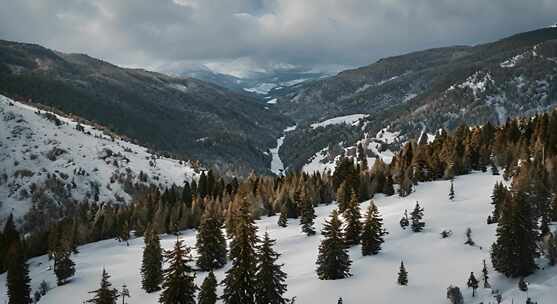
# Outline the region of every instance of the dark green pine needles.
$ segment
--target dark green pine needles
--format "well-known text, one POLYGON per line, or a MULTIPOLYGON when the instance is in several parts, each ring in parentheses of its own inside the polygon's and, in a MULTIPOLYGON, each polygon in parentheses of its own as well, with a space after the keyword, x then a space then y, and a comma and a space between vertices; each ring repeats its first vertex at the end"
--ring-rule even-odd
POLYGON ((87 301, 87 303, 100 304, 115 304, 118 296, 118 291, 112 287, 112 285, 109 281, 110 276, 107 271, 103 269, 101 281, 99 289, 89 292, 94 295, 93 298, 87 301))
POLYGON ((257 261, 256 286, 256 304, 286 304, 290 301, 282 296, 288 290, 285 282, 287 275, 284 271, 281 270, 282 265, 276 263, 280 255, 273 250, 274 240, 270 239, 269 235, 266 231, 262 243, 257 248, 257 261))
POLYGON ((351 198, 344 212, 344 216, 346 223, 344 234, 344 238, 347 245, 350 246, 356 245, 360 243, 360 235, 362 231, 362 227, 361 216, 358 197, 356 193, 352 192, 351 198))
POLYGON ((206 207, 206 209, 202 217, 197 236, 196 246, 199 255, 196 263, 198 268, 205 271, 222 268, 226 263, 227 247, 225 237, 222 231, 222 221, 213 206, 206 207))
POLYGON ((325 223, 322 230, 322 234, 324 237, 319 247, 319 254, 316 262, 317 266, 317 274, 320 280, 331 280, 342 279, 350 276, 351 261, 347 250, 348 248, 344 240, 344 235, 342 229, 342 223, 339 218, 338 211, 334 208, 329 219, 325 223))
POLYGON ((7 286, 8 304, 28 304, 32 303, 30 292, 31 292, 28 265, 25 260, 22 243, 17 239, 12 243, 7 252, 7 286))
POLYGON ((408 274, 406 270, 403 262, 401 261, 400 267, 399 270, 398 277, 397 281, 399 285, 404 286, 406 286, 408 283, 408 274))
POLYGON ((163 273, 164 280, 162 284, 162 291, 160 295, 159 302, 163 304, 196 304, 195 295, 197 288, 194 282, 195 274, 192 267, 189 265, 192 261, 189 248, 183 244, 183 241, 178 239, 175 244, 174 248, 164 254, 165 261, 169 266, 163 273))
POLYGON ((214 271, 210 271, 208 275, 204 280, 201 286, 200 291, 198 297, 198 304, 215 304, 218 298, 216 289, 217 287, 217 283, 216 278, 213 272, 214 271))
POLYGON ((233 238, 230 244, 230 257, 232 265, 230 269, 226 272, 226 276, 222 283, 225 286, 222 298, 223 302, 227 304, 238 304, 255 303, 255 289, 256 283, 255 275, 257 271, 256 254, 256 246, 258 239, 256 234, 257 229, 251 216, 249 203, 245 198, 241 201, 235 222, 235 229, 233 232, 233 238))
POLYGON ((378 253, 381 249, 381 244, 384 242, 383 235, 384 237, 387 233, 383 227, 382 219, 376 206, 373 201, 371 201, 366 214, 361 236, 362 252, 362 256, 374 255, 378 253))
POLYGON ((141 269, 142 283, 142 288, 149 293, 160 290, 160 285, 163 279, 162 270, 162 250, 160 244, 160 240, 157 232, 150 227, 148 227, 144 236, 145 247, 143 253, 141 269))

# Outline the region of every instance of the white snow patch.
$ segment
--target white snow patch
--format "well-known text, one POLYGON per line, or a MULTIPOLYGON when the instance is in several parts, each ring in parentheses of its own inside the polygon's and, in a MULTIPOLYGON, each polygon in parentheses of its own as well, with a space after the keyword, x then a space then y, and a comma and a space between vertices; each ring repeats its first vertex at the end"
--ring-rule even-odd
POLYGON ((350 115, 340 116, 325 120, 321 122, 312 124, 311 125, 312 128, 315 129, 319 127, 325 127, 331 125, 347 124, 352 125, 356 125, 357 122, 361 119, 365 118, 369 116, 369 114, 354 114, 350 115))
POLYGON ((278 99, 276 98, 274 98, 266 102, 268 104, 276 104, 278 99))
POLYGON ((244 90, 250 92, 258 94, 265 95, 269 93, 270 91, 276 87, 277 87, 277 84, 271 83, 260 83, 262 84, 258 84, 256 87, 250 88, 244 88, 244 90))
POLYGON ((186 93, 188 92, 188 88, 185 85, 177 83, 170 83, 172 84, 168 84, 168 87, 172 88, 181 92, 186 93))
POLYGON ((294 126, 287 127, 283 132, 283 136, 277 139, 277 144, 275 148, 268 150, 271 154, 272 159, 271 160, 271 171, 275 174, 279 175, 283 173, 285 169, 282 161, 279 155, 279 151, 284 141, 286 134, 287 133, 292 131, 296 129, 296 125, 292 125, 294 126))

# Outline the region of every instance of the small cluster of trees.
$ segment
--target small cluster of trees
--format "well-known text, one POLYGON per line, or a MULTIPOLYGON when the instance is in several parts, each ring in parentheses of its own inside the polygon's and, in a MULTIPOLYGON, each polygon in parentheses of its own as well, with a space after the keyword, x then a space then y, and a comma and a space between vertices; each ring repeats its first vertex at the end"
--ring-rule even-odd
POLYGON ((382 219, 376 206, 373 201, 371 201, 362 224, 361 219, 359 204, 357 196, 353 194, 350 204, 345 210, 344 214, 345 224, 341 220, 337 209, 333 210, 329 218, 325 223, 321 232, 324 237, 319 247, 319 252, 317 262, 317 274, 320 279, 325 280, 333 280, 345 278, 350 276, 351 261, 348 252, 348 247, 361 244, 362 255, 365 256, 378 254, 381 249, 381 245, 384 241, 383 238, 387 233, 383 227, 382 219))

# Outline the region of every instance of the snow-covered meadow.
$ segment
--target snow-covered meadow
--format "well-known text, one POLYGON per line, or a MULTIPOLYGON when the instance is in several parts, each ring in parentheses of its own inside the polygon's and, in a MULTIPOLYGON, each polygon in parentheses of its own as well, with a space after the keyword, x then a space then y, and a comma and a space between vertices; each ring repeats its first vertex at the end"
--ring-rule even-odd
MULTIPOLYGON (((410 196, 403 198, 396 196, 386 197, 379 195, 374 199, 384 219, 385 227, 388 231, 382 252, 375 256, 362 257, 359 245, 350 250, 353 276, 344 280, 320 281, 315 274, 315 263, 320 235, 309 237, 302 233, 297 220, 290 220, 287 228, 277 226, 277 217, 263 218, 257 222, 260 234, 268 231, 277 241, 276 250, 282 254, 280 259, 288 275, 288 297, 296 296, 296 303, 309 304, 336 303, 338 297, 342 297, 345 303, 414 303, 419 304, 448 303, 445 296, 447 287, 451 284, 459 286, 463 292, 466 303, 494 303, 490 289, 478 288, 476 298, 471 297, 472 291, 465 284, 472 270, 477 278, 481 277, 482 261, 486 259, 490 272, 490 284, 501 292, 505 303, 525 303, 527 294, 518 290, 517 281, 505 278, 494 271, 489 261, 489 248, 495 237, 496 225, 486 225, 486 218, 491 211, 490 196, 493 186, 502 177, 481 173, 475 173, 470 175, 457 177, 455 181, 456 198, 453 202, 448 199, 449 181, 439 181, 419 184, 410 196), (420 234, 399 228, 399 221, 405 209, 413 209, 417 200, 425 209, 426 230, 420 234), (409 286, 398 286, 396 282, 398 267, 402 259, 409 273, 409 286), (473 239, 478 246, 464 245, 466 228, 471 228, 473 239), (447 228, 453 232, 451 237, 442 239, 439 232, 447 228)), ((111 282, 116 289, 127 283, 131 293, 130 303, 139 304, 158 303, 158 293, 146 294, 140 287, 140 267, 143 244, 143 238, 132 239, 129 247, 114 240, 108 240, 82 246, 78 255, 72 256, 77 265, 76 275, 71 283, 61 287, 55 287, 55 275, 48 267, 50 263, 45 256, 30 260, 32 286, 35 290, 43 279, 53 288, 39 303, 80 303, 89 297, 88 291, 97 288, 103 266, 112 274, 111 282)), ((529 277, 529 296, 540 304, 554 303, 557 298, 557 267, 543 269, 529 277)), ((316 207, 316 224, 318 232, 334 205, 316 207)), ((195 231, 185 231, 181 237, 190 246, 195 245, 195 231)), ((0 303, 6 298, 5 275, 0 277, 0 303)), ((162 236, 163 248, 171 248, 176 236, 162 236)), ((222 281, 226 268, 216 272, 217 278, 222 281)), ((197 273, 197 284, 201 283, 206 273, 197 273)), ((363 202, 363 211, 370 202, 363 202)), ((545 261, 541 258, 540 266, 545 266, 545 261)))

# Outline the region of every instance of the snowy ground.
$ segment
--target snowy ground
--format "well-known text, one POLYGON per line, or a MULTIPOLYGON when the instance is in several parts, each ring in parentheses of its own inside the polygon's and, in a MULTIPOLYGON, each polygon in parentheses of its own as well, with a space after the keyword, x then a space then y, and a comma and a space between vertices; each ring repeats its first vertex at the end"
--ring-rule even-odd
POLYGON ((44 110, 39 113, 37 109, 26 104, 16 102, 0 95, 0 203, 0 219, 6 218, 6 214, 11 212, 18 216, 25 214, 31 204, 30 192, 33 184, 41 186, 49 176, 55 176, 69 189, 71 197, 79 201, 86 197, 92 198, 92 184, 98 185, 100 201, 116 201, 120 198, 126 201, 130 198, 116 177, 129 176, 136 183, 141 170, 148 175, 147 181, 169 187, 172 183, 181 184, 186 180, 190 180, 196 174, 189 163, 154 155, 145 148, 118 138, 112 138, 94 127, 82 124, 83 132, 76 130, 77 123, 69 118, 55 115, 63 123, 58 126, 53 121, 46 118, 44 110), (60 154, 53 158, 54 151, 60 154))
POLYGON ((283 136, 277 139, 277 144, 275 148, 269 150, 271 154, 272 157, 271 162, 271 170, 273 173, 278 175, 283 173, 284 169, 285 171, 284 165, 280 157, 279 153, 280 147, 281 147, 283 143, 287 133, 296 129, 296 125, 288 127, 283 131, 283 136))
POLYGON ((315 129, 319 127, 325 127, 330 125, 347 124, 352 125, 356 125, 360 119, 364 118, 369 116, 369 114, 352 114, 350 115, 340 116, 325 120, 318 123, 311 124, 311 128, 315 129))
MULTIPOLYGON (((517 290, 517 280, 506 279, 492 270, 489 261, 489 246, 494 240, 496 225, 486 225, 486 217, 491 211, 490 196, 494 183, 501 178, 487 174, 476 173, 471 175, 459 177, 455 179, 456 201, 449 201, 447 196, 449 184, 446 180, 420 184, 414 193, 405 198, 378 196, 375 200, 385 221, 385 226, 389 233, 380 255, 362 258, 359 245, 349 250, 353 262, 352 277, 343 280, 331 281, 318 280, 315 273, 315 263, 320 236, 306 237, 301 231, 297 221, 291 219, 287 228, 277 227, 277 217, 265 218, 257 222, 260 234, 268 230, 272 237, 278 239, 276 248, 282 255, 281 260, 288 274, 288 296, 296 296, 297 303, 308 304, 336 303, 338 297, 343 297, 345 303, 412 303, 421 304, 448 303, 445 297, 446 289, 449 284, 459 285, 465 297, 465 303, 493 302, 490 289, 478 288, 476 298, 471 297, 471 289, 466 288, 465 283, 472 270, 479 279, 483 259, 488 261, 491 285, 502 292, 505 304, 525 302, 526 293, 517 290), (400 229, 398 222, 404 210, 413 208, 417 200, 425 209, 426 230, 420 234, 400 229), (403 288, 395 283, 401 259, 405 262, 409 275, 409 285, 403 288), (478 246, 472 247, 464 244, 467 227, 472 228, 472 237, 478 246), (451 229, 454 235, 442 240, 439 233, 444 229, 451 229)), ((52 289, 39 303, 45 304, 80 303, 89 297, 88 291, 97 288, 103 266, 112 274, 111 280, 115 288, 127 283, 131 293, 130 303, 138 304, 157 303, 158 294, 145 294, 140 287, 140 265, 143 241, 139 238, 131 241, 129 248, 113 240, 102 241, 80 247, 80 254, 73 257, 77 265, 77 275, 70 284, 52 289)), ((529 296, 540 304, 555 303, 557 298, 557 266, 539 271, 529 278, 529 296)), ((43 279, 55 287, 55 277, 52 271, 47 270, 49 263, 44 256, 30 260, 32 283, 34 290, 43 279)), ((316 208, 318 230, 335 205, 316 208)), ((186 231, 182 237, 191 247, 195 242, 194 231, 186 231)), ((175 241, 175 236, 162 236, 162 246, 169 249, 175 241)), ((0 279, 0 304, 5 302, 5 274, 0 279)), ((200 272, 196 280, 199 285, 206 274, 200 272)), ((224 269, 215 273, 220 281, 224 275, 224 269)), ((367 206, 367 202, 362 205, 362 210, 367 206)))

